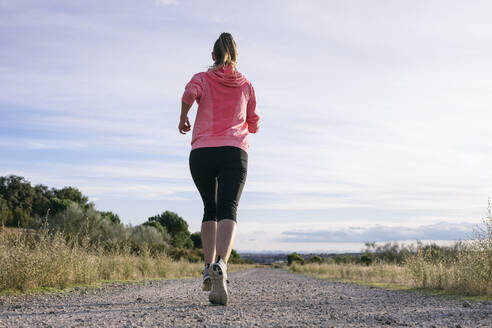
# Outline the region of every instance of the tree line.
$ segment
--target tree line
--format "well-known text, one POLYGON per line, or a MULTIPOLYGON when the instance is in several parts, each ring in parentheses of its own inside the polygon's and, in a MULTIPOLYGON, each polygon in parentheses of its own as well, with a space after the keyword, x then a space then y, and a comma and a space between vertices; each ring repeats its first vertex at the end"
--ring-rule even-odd
MULTIPOLYGON (((165 251, 176 259, 184 258, 194 261, 199 261, 202 257, 200 232, 190 233, 187 222, 176 213, 169 211, 150 217, 143 223, 136 226, 124 225, 117 214, 109 211, 100 211, 96 209, 94 204, 81 191, 74 187, 50 188, 41 184, 32 186, 25 178, 14 175, 0 177, 0 226, 30 229, 35 230, 45 228, 51 231, 62 231, 66 234, 73 234, 89 240, 91 244, 97 243, 109 251, 129 244, 136 253, 145 244, 153 253, 165 251)), ((235 251, 233 256, 240 257, 235 251)))

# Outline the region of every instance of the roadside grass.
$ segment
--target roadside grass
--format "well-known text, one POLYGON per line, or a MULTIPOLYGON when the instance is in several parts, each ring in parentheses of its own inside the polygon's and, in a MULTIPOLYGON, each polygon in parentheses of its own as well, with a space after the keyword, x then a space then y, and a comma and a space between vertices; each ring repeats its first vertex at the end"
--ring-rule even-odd
POLYGON ((428 288, 416 287, 415 283, 411 280, 412 276, 408 267, 388 264, 377 264, 372 266, 368 266, 353 264, 322 264, 312 263, 301 265, 296 263, 290 266, 284 265, 275 267, 285 269, 295 273, 302 274, 320 279, 326 279, 346 283, 351 283, 390 290, 401 290, 416 291, 426 295, 439 296, 456 299, 460 299, 478 302, 481 301, 492 301, 492 295, 466 295, 457 291, 434 288, 428 288))
MULTIPOLYGON (((484 293, 477 293, 475 288, 469 294, 460 289, 453 289, 453 284, 442 284, 443 278, 436 275, 432 277, 441 284, 427 284, 423 287, 421 281, 416 281, 411 269, 408 265, 384 264, 376 264, 368 266, 357 264, 339 264, 315 263, 301 264, 295 263, 289 266, 285 265, 280 267, 293 272, 321 279, 327 279, 347 283, 352 283, 391 290, 403 290, 416 291, 423 294, 436 296, 473 301, 492 301, 492 295, 484 293)), ((447 278, 453 275, 447 274, 447 278)), ((432 268, 426 268, 432 271, 432 268)))
MULTIPOLYGON (((329 263, 318 257, 316 261, 325 261, 321 263, 305 263, 302 257, 293 257, 287 269, 294 272, 321 278, 367 284, 380 287, 418 290, 427 293, 478 300, 492 301, 492 205, 489 199, 487 214, 482 225, 477 226, 469 240, 455 242, 454 246, 450 248, 439 247, 435 244, 425 245, 419 242, 416 249, 407 249, 403 258, 398 264, 391 261, 391 257, 376 261, 368 261, 368 265, 348 263, 341 264, 329 263)), ((369 252, 363 255, 368 259, 373 259, 375 254, 369 252)))
MULTIPOLYGON (((68 237, 61 232, 51 234, 46 230, 41 229, 36 233, 21 230, 14 233, 2 232, 0 227, 0 295, 39 293, 70 290, 78 286, 90 287, 98 287, 105 283, 118 282, 138 283, 139 281, 155 279, 177 279, 197 277, 201 276, 203 263, 191 263, 185 260, 175 261, 165 253, 151 255, 149 249, 145 247, 141 249, 139 254, 133 254, 129 245, 110 252, 99 246, 89 246, 87 238, 80 245, 77 241, 78 236, 68 237)), ((230 271, 235 271, 255 267, 250 264, 232 264, 228 267, 230 271)))
POLYGON ((372 285, 378 285, 385 284, 389 286, 399 286, 403 288, 409 288, 413 287, 411 274, 408 268, 394 264, 379 264, 368 266, 356 264, 342 264, 314 263, 302 264, 294 263, 290 266, 287 266, 287 269, 295 273, 299 273, 318 278, 336 280, 340 281, 366 283, 372 285))

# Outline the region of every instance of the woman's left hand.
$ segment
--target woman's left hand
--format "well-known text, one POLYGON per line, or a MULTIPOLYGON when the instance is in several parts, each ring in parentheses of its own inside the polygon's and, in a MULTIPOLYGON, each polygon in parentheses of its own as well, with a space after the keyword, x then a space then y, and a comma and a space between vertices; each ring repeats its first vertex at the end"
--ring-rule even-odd
POLYGON ((185 117, 181 117, 179 124, 178 129, 181 134, 187 134, 185 133, 191 130, 191 125, 189 121, 187 116, 185 117))

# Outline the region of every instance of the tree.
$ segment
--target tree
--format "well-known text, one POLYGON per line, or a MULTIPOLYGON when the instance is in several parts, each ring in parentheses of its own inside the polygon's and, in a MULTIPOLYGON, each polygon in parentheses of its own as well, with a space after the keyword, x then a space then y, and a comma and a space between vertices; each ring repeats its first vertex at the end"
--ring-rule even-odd
POLYGON ((161 214, 148 218, 148 222, 160 222, 161 226, 165 227, 167 231, 171 236, 171 242, 172 246, 179 248, 185 247, 190 249, 193 245, 191 240, 187 222, 183 219, 176 213, 170 211, 166 211, 161 214))
POLYGON ((153 227, 166 239, 164 240, 170 241, 171 239, 171 237, 167 231, 166 228, 161 225, 159 221, 149 221, 145 222, 141 225, 153 227))
POLYGON ((321 263, 323 262, 323 258, 317 255, 312 256, 309 260, 309 262, 314 263, 321 263))
POLYGON ((8 207, 8 204, 6 200, 0 195, 0 226, 2 226, 6 225, 6 223, 12 219, 12 214, 8 207))
POLYGON ((59 190, 53 189, 55 197, 59 198, 60 199, 64 199, 69 200, 76 203, 85 208, 86 208, 92 205, 88 202, 88 197, 83 195, 78 189, 71 187, 65 187, 59 190))
POLYGON ((40 184, 33 187, 34 198, 33 199, 32 214, 37 217, 44 218, 48 215, 48 210, 53 215, 55 211, 51 207, 51 199, 54 198, 54 194, 52 190, 51 190, 46 186, 40 184))
POLYGON ((118 215, 109 211, 99 211, 100 214, 102 218, 111 222, 114 224, 122 224, 118 215))
POLYGON ((51 189, 41 184, 31 187, 30 182, 19 176, 12 175, 5 177, 0 177, 0 195, 4 201, 1 202, 0 209, 0 222, 3 222, 6 226, 38 228, 41 226, 47 214, 53 215, 66 210, 71 203, 75 203, 85 209, 93 208, 93 204, 88 202, 88 197, 84 196, 78 189, 72 187, 68 187, 58 190, 54 188, 51 189))
POLYGON ((370 253, 366 253, 361 256, 360 261, 361 263, 368 266, 372 264, 373 260, 373 255, 370 253))
POLYGON ((196 232, 192 234, 191 233, 190 239, 191 239, 193 243, 193 247, 195 248, 199 248, 201 249, 202 247, 201 232, 196 232))
POLYGON ((234 263, 237 264, 242 263, 242 259, 239 254, 236 250, 232 249, 231 252, 229 260, 230 263, 234 263))
POLYGON ((33 203, 33 192, 29 182, 23 178, 15 175, 11 175, 7 177, 0 177, 0 194, 6 202, 11 214, 8 218, 5 223, 6 226, 27 227, 31 222, 31 215, 33 203))
POLYGON ((287 256, 287 261, 289 266, 295 262, 297 262, 301 264, 304 264, 304 258, 299 254, 295 252, 293 252, 287 256))

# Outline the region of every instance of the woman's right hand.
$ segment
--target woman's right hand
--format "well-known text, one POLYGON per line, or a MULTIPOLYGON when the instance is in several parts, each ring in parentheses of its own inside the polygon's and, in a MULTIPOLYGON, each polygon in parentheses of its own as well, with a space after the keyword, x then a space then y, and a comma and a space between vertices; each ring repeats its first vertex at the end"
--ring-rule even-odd
POLYGON ((178 127, 178 129, 181 134, 185 134, 191 130, 191 125, 189 121, 187 116, 183 117, 181 117, 178 127))

